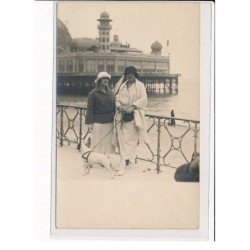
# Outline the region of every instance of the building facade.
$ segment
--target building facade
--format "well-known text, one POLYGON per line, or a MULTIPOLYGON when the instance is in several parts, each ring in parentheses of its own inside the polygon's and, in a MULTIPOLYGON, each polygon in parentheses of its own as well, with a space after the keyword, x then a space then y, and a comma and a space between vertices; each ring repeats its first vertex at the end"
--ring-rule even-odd
POLYGON ((125 67, 130 66, 135 66, 138 72, 141 76, 145 75, 169 75, 170 73, 169 57, 147 55, 141 54, 131 54, 114 52, 106 53, 100 52, 96 53, 80 52, 75 52, 73 53, 66 53, 58 55, 57 70, 58 74, 63 75, 95 75, 101 71, 106 71, 112 75, 120 75, 124 73, 125 67))
POLYGON ((154 42, 151 47, 151 54, 147 55, 140 50, 135 48, 131 48, 129 43, 123 44, 119 41, 119 37, 115 33, 113 41, 110 41, 110 32, 112 28, 110 24, 111 20, 107 12, 103 12, 97 20, 100 24, 97 26, 99 33, 99 37, 95 39, 87 38, 78 38, 72 39, 71 47, 70 51, 66 51, 63 53, 57 53, 57 86, 59 91, 63 92, 62 89, 65 88, 69 91, 70 87, 79 86, 83 89, 83 92, 88 92, 94 87, 93 82, 97 74, 102 71, 105 71, 112 75, 111 84, 113 84, 123 75, 124 71, 127 66, 135 66, 141 78, 148 84, 158 82, 162 82, 167 83, 166 79, 177 79, 176 82, 178 85, 178 75, 170 75, 170 61, 168 56, 161 56, 162 45, 157 41, 154 42))

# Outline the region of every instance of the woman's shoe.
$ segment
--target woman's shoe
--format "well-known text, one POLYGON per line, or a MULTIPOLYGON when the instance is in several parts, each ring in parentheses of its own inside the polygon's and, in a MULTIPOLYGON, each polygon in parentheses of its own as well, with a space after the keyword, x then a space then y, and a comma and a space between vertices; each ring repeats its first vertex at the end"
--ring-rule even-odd
POLYGON ((113 179, 116 177, 116 172, 114 170, 112 174, 111 172, 110 178, 113 179))
POLYGON ((124 162, 120 164, 118 174, 120 176, 124 175, 125 171, 125 166, 124 162))
POLYGON ((126 166, 128 166, 132 163, 131 162, 128 158, 128 160, 125 160, 126 164, 126 166))

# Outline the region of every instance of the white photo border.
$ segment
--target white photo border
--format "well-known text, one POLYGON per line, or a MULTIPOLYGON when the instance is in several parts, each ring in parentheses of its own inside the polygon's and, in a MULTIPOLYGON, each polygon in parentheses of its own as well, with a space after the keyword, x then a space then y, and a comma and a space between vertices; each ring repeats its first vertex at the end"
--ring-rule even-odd
POLYGON ((51 178, 51 213, 50 230, 52 238, 58 238, 69 239, 73 238, 88 239, 121 239, 144 240, 214 240, 214 2, 203 2, 198 1, 200 4, 200 128, 200 150, 201 154, 200 163, 202 167, 200 173, 200 225, 199 229, 135 229, 56 229, 56 214, 55 209, 56 195, 55 191, 56 181, 56 95, 56 62, 55 58, 56 52, 56 24, 57 2, 54 3, 54 17, 53 21, 54 29, 54 40, 53 49, 54 53, 53 58, 53 101, 52 99, 53 107, 52 131, 51 178))

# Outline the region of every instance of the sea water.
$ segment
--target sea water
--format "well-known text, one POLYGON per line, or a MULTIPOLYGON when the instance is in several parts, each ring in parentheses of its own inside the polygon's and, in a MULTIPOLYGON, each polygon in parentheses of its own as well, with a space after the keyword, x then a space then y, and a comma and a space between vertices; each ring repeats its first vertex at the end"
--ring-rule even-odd
MULTIPOLYGON (((187 119, 194 120, 199 120, 200 112, 200 91, 199 82, 195 81, 186 80, 186 81, 180 78, 179 81, 179 90, 178 94, 170 95, 168 93, 164 93, 156 91, 157 92, 148 95, 148 104, 146 109, 146 113, 162 116, 170 116, 171 110, 174 110, 175 116, 177 118, 187 119)), ((75 106, 87 106, 87 96, 63 96, 58 96, 57 101, 59 104, 75 106)))

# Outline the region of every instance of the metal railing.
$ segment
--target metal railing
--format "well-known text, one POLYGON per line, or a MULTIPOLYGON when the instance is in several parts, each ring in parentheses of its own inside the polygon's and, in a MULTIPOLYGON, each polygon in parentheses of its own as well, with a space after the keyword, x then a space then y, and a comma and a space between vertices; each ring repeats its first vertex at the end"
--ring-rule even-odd
MULTIPOLYGON (((143 144, 138 147, 136 161, 140 160, 155 164, 157 172, 158 174, 161 170, 161 166, 170 167, 175 168, 181 164, 190 162, 193 154, 197 154, 199 151, 199 142, 200 122, 195 120, 182 119, 178 118, 174 118, 175 122, 175 126, 170 125, 172 117, 157 116, 146 113, 146 117, 148 129, 147 129, 150 140, 150 144, 143 144)), ((79 151, 82 144, 89 133, 87 125, 85 123, 86 108, 82 107, 62 105, 57 105, 57 110, 56 114, 57 118, 57 127, 56 132, 59 145, 63 146, 64 142, 76 144, 79 151)))

